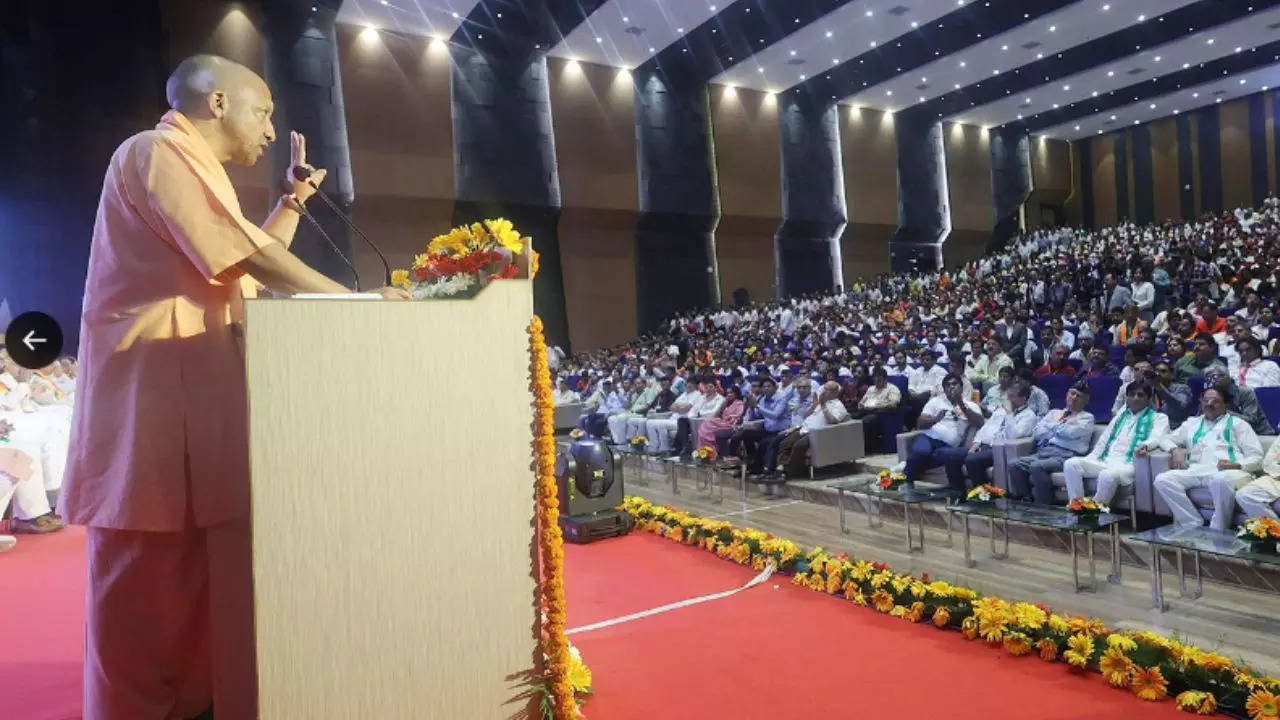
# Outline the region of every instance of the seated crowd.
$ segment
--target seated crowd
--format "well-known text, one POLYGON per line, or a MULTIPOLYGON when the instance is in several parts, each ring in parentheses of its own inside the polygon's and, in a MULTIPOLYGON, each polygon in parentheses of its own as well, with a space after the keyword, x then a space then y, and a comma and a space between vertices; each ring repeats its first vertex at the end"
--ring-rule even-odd
MULTIPOLYGON (((72 407, 75 391, 76 363, 67 357, 47 367, 33 371, 18 366, 4 350, 0 348, 0 517, 8 516, 9 533, 48 533, 63 529, 64 522, 52 509, 49 499, 61 487, 68 449, 72 407)), ((0 534, 0 551, 11 549, 17 541, 11 534, 0 534)))
POLYGON ((549 359, 558 377, 556 403, 583 403, 582 430, 621 446, 642 435, 649 453, 686 456, 698 447, 714 446, 725 464, 743 463, 751 479, 764 483, 794 478, 805 470, 809 433, 827 426, 860 419, 869 452, 895 452, 898 432, 911 429, 900 468, 911 482, 939 465, 956 490, 986 482, 997 443, 1024 439, 1032 447, 1007 469, 1013 496, 1042 503, 1061 502, 1053 476, 1068 498, 1093 496, 1105 505, 1134 483, 1134 458, 1172 450, 1172 465, 1155 479, 1155 489, 1180 524, 1204 524, 1187 491, 1204 486, 1214 495, 1213 526, 1227 527, 1237 502, 1251 514, 1276 516, 1272 506, 1280 497, 1280 443, 1266 451, 1258 438, 1276 435, 1266 410, 1280 411, 1280 201, 1272 197, 1259 209, 1140 226, 1129 223, 1097 231, 1043 230, 1017 237, 1007 248, 948 272, 883 275, 834 293, 681 314, 659 335, 647 335, 620 347, 568 356, 554 348, 549 359))

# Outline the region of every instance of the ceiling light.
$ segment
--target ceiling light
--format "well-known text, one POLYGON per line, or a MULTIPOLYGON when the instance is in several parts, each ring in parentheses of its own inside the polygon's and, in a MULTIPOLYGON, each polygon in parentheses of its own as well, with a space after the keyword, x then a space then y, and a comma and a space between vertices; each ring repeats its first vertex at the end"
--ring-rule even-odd
POLYGON ((1008 45, 1002 45, 1001 50, 1003 51, 1007 51, 1008 49, 1008 45))
POLYGON ((829 38, 833 37, 833 32, 829 30, 825 33, 825 37, 829 38))
POLYGON ((1222 98, 1218 97, 1220 98, 1216 98, 1215 101, 1217 103, 1221 103, 1222 99, 1222 98))
POLYGON ((839 58, 833 58, 832 61, 833 64, 839 64, 840 61, 839 58))
POLYGON ((1051 106, 1055 109, 1057 109, 1059 108, 1059 104, 1055 103, 1051 106))
POLYGON ((623 22, 629 22, 629 17, 623 16, 622 19, 623 22))
POLYGON ((1024 98, 1024 103, 1029 104, 1031 103, 1031 99, 1028 97, 1026 98, 1024 98))
POLYGON ((802 74, 799 76, 802 81, 807 79, 807 76, 804 74, 802 74))
POLYGON ((677 28, 677 32, 682 34, 684 33, 684 29, 681 27, 682 28, 677 28))
POLYGON ((795 56, 797 53, 798 52, 794 50, 790 50, 789 53, 791 56, 795 56))
POLYGON ((603 39, 599 37, 596 37, 594 42, 601 43, 603 42, 603 39))
POLYGON ((1171 112, 1176 115, 1179 114, 1180 110, 1179 109, 1175 109, 1171 112))
POLYGON ((1244 84, 1246 83, 1246 79, 1242 78, 1239 80, 1239 84, 1243 85, 1244 84))
POLYGON ((1098 130, 1096 134, 1099 135, 1100 135, 1104 132, 1102 130, 1098 130))
POLYGON ((1114 75, 1114 71, 1108 71, 1107 74, 1108 77, 1113 77, 1114 75))
POLYGON ((1056 30, 1056 25, 1051 25, 1049 28, 1049 32, 1055 32, 1056 30))
POLYGON ((966 66, 966 62, 964 61, 960 61, 959 66, 963 68, 964 67, 966 66))
POLYGON ((1234 52, 1238 53, 1242 51, 1242 47, 1236 47, 1234 51, 1234 52))
POLYGON ((1138 23, 1139 22, 1144 22, 1146 17, 1145 14, 1140 14, 1137 18, 1138 23))
POLYGON ((1193 92, 1192 96, 1193 98, 1197 98, 1199 97, 1199 93, 1197 92, 1193 92))
POLYGON ((1149 109, 1154 109, 1156 108, 1156 104, 1154 103, 1153 103, 1149 105, 1149 109))
POLYGON ((869 17, 873 16, 873 12, 871 9, 867 9, 865 13, 866 16, 869 17))
POLYGON ((758 73, 764 73, 764 69, 763 67, 759 67, 757 70, 758 73))
POLYGON ((453 18, 457 19, 460 17, 458 13, 456 12, 452 12, 451 14, 453 18))
POLYGON ((1092 93, 1092 97, 1096 97, 1098 96, 1098 92, 1097 91, 1093 91, 1092 93))
MULTIPOLYGON (((1101 7, 1103 11, 1107 11, 1109 10, 1111 6, 1109 4, 1105 4, 1101 7)), ((1078 127, 1075 129, 1079 129, 1078 127)))
POLYGON ((1019 120, 1023 119, 1023 115, 1018 113, 1017 118, 1019 120))
POLYGON ((958 83, 957 82, 954 86, 955 89, 960 89, 961 85, 958 83))
POLYGON ((918 22, 916 21, 912 21, 911 23, 911 27, 913 28, 917 28, 918 26, 918 22))
POLYGON ((1070 85, 1063 85, 1062 90, 1065 91, 1069 91, 1070 89, 1070 85))
POLYGON ((922 103, 926 100, 925 99, 923 96, 920 96, 918 101, 922 103))
POLYGON ((893 92, 892 90, 888 90, 886 93, 887 96, 892 96, 893 92))
POLYGON ((1158 55, 1154 57, 1154 61, 1156 62, 1160 62, 1162 58, 1158 55))
POLYGON ((921 77, 921 82, 923 83, 927 83, 927 78, 925 77, 921 77))
POLYGON ((1190 63, 1184 63, 1182 67, 1183 69, 1187 69, 1190 67, 1190 63))
POLYGON ((993 75, 997 75, 999 74, 999 70, 998 69, 994 69, 992 72, 993 75))
POLYGON ((1079 125, 1075 125, 1074 128, 1074 130, 1078 131, 1080 130, 1080 126, 1079 125))
POLYGON ((1134 120, 1133 123, 1133 125, 1138 125, 1139 123, 1139 121, 1138 120, 1134 120))
POLYGON ((1209 38, 1206 42, 1206 44, 1212 45, 1214 43, 1214 39, 1213 38, 1209 38))
POLYGON ((717 6, 715 5, 710 5, 709 8, 710 11, 714 12, 717 10, 717 6))
POLYGON ((877 46, 877 42, 873 40, 873 41, 870 42, 870 47, 874 48, 877 46))
POLYGON ((655 48, 653 47, 649 47, 648 50, 648 52, 652 53, 656 52, 655 48))
POLYGON ((1113 121, 1117 119, 1116 116, 1117 115, 1110 115, 1109 119, 1113 121))
POLYGON ((1037 59, 1043 59, 1043 53, 1037 53, 1037 59))

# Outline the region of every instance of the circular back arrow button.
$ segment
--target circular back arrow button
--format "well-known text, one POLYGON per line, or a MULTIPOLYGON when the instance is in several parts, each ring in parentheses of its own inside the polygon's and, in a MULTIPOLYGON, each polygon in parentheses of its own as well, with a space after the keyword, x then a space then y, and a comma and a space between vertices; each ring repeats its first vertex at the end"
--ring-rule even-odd
POLYGON ((12 320, 5 333, 5 345, 8 353, 18 365, 30 369, 38 369, 46 367, 58 358, 62 350, 64 340, 62 331, 55 319, 45 313, 33 311, 20 314, 12 320))

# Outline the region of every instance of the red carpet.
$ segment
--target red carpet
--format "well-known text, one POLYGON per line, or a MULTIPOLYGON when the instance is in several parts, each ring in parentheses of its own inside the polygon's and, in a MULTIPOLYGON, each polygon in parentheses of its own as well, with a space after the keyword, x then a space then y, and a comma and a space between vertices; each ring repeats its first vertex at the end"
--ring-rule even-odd
POLYGON ((84 634, 84 605, 86 576, 83 528, 72 527, 61 532, 40 536, 20 536, 17 547, 0 555, 0 640, 0 716, 28 720, 69 720, 81 717, 81 676, 84 634))
MULTIPOLYGON (((1040 720, 1143 720, 1176 716, 1171 702, 1149 704, 1106 686, 1098 676, 1076 677, 1061 664, 1046 664, 1032 656, 1016 658, 954 633, 918 626, 790 585, 787 577, 780 577, 731 597, 573 636, 593 672, 596 693, 586 707, 588 717, 605 720, 711 718, 892 717, 943 717, 953 720, 1036 717, 1040 720)), ((74 528, 46 537, 22 537, 17 548, 0 556, 0 634, 6 649, 0 653, 0 716, 36 720, 79 719, 84 597, 83 531, 74 528)), ((756 573, 708 554, 643 533, 585 546, 566 546, 569 625, 574 627, 742 585, 756 573)))
MULTIPOLYGON (((1020 658, 963 638, 959 633, 919 626, 788 584, 790 577, 778 576, 763 585, 726 598, 571 636, 593 673, 595 694, 584 707, 588 717, 608 720, 710 718, 900 717, 904 718, 1084 720, 1186 717, 1174 709, 1172 701, 1151 704, 1108 686, 1098 675, 1076 676, 1060 663, 1045 663, 1033 655, 1020 658)), ((570 628, 636 611, 651 598, 650 607, 742 585, 756 573, 705 552, 639 532, 625 538, 566 549, 566 586, 570 628)))

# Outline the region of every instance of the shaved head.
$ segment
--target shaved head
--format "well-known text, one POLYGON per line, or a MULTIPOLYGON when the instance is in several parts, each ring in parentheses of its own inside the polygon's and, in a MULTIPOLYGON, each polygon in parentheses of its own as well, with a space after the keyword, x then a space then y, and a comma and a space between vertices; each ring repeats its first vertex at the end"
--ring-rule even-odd
POLYGON ((203 54, 190 57, 181 62, 166 81, 166 96, 170 107, 186 116, 196 127, 222 161, 252 166, 276 137, 270 120, 274 109, 270 90, 265 81, 249 68, 220 56, 203 54))

